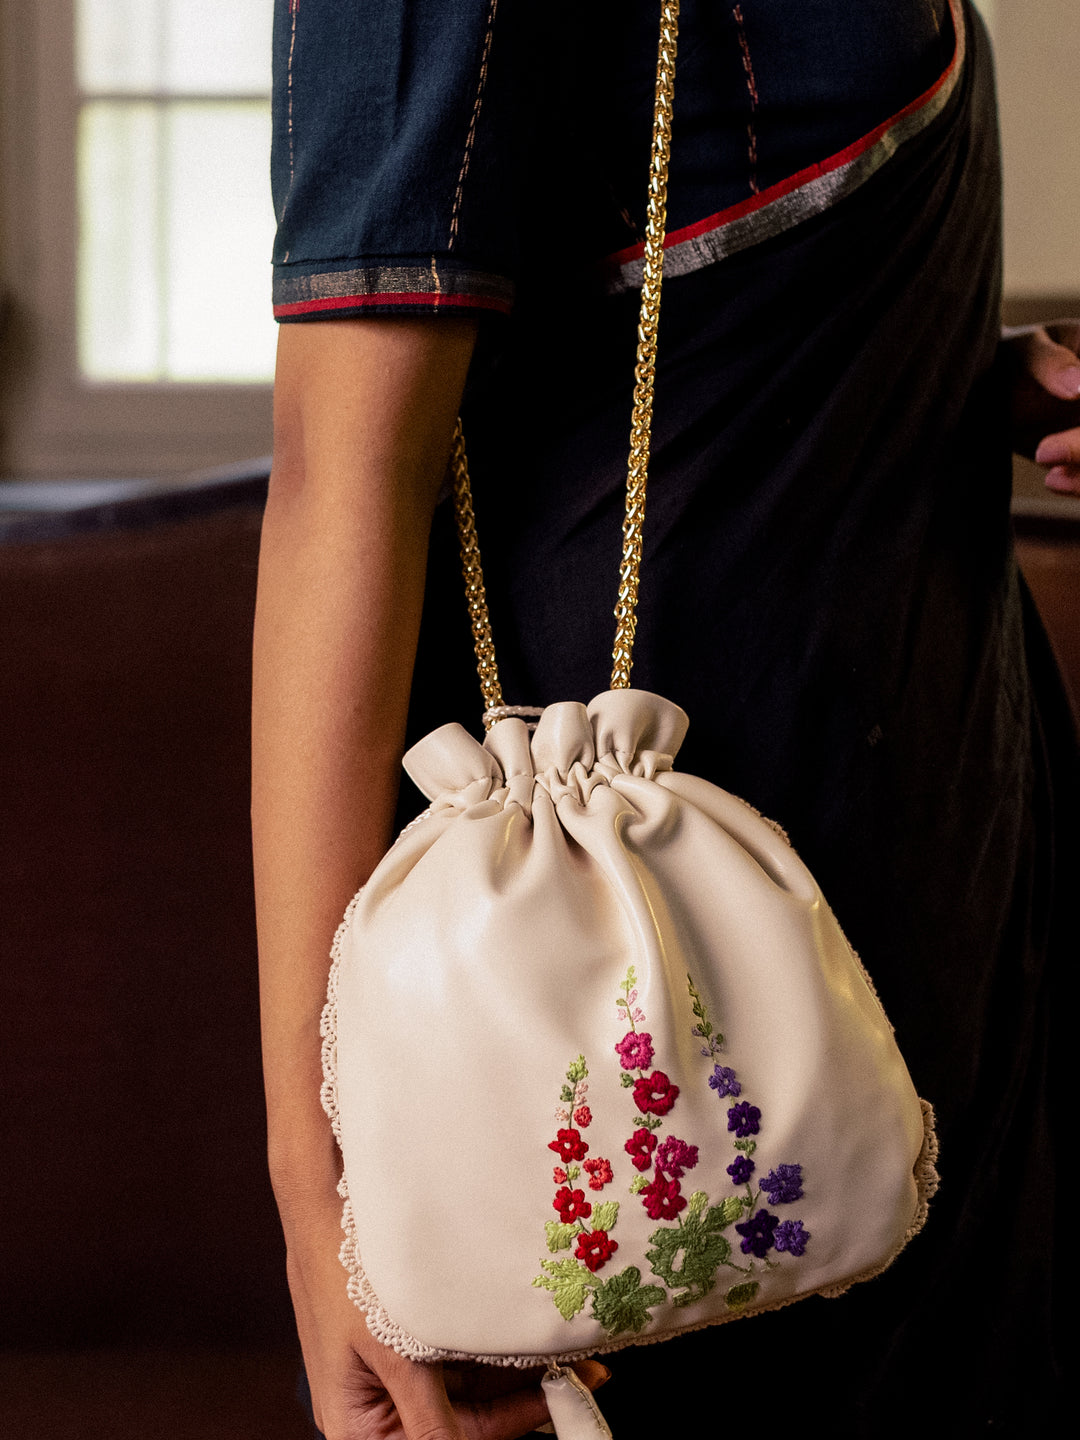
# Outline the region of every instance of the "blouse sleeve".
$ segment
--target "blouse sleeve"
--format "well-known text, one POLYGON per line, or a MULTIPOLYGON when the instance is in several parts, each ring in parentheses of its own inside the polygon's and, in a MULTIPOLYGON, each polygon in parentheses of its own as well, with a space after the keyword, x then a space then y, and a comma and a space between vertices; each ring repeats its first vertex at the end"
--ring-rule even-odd
POLYGON ((513 159, 519 125, 513 104, 514 41, 503 15, 514 7, 498 0, 275 0, 272 178, 277 227, 274 255, 274 311, 281 322, 462 307, 507 312, 513 300, 519 179, 513 159))

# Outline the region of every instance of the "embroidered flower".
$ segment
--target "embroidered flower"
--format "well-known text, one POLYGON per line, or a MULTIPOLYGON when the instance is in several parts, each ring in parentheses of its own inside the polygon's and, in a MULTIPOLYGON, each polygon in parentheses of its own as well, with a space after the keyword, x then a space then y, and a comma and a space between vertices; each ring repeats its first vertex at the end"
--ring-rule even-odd
POLYGON ((596 1230, 578 1235, 575 1253, 578 1260, 582 1260, 591 1273, 600 1269, 618 1248, 618 1242, 610 1239, 606 1231, 596 1230))
POLYGON ((589 1176, 589 1187, 594 1190, 600 1190, 613 1179, 613 1172, 610 1162, 603 1158, 585 1160, 583 1168, 589 1176))
POLYGON ((698 1146, 690 1145, 674 1137, 667 1137, 660 1146, 655 1158, 656 1167, 672 1179, 679 1179, 684 1175, 686 1170, 694 1168, 698 1162, 698 1146))
POLYGON ((681 1188, 677 1180, 666 1180, 659 1169, 653 1181, 641 1190, 642 1201, 650 1218, 656 1220, 672 1220, 687 1206, 687 1200, 681 1193, 681 1188))
MULTIPOLYGON (((727 1110, 728 1130, 734 1132, 738 1138, 744 1138, 759 1133, 761 1113, 759 1108, 746 1102, 741 1102, 727 1110)), ((560 1131, 560 1136, 564 1133, 569 1133, 560 1131)))
POLYGON ((571 1161, 580 1160, 587 1154, 589 1146, 581 1139, 579 1131, 575 1129, 558 1129, 556 1141, 550 1142, 547 1148, 556 1152, 565 1164, 571 1161))
POLYGON ((567 1185, 557 1191, 553 1201, 553 1207, 557 1211, 562 1222, 568 1224, 580 1219, 589 1218, 593 1206, 585 1198, 583 1190, 577 1189, 571 1190, 567 1185))
MULTIPOLYGON (((727 1096, 736 1097, 741 1093, 741 1083, 737 1080, 735 1071, 731 1068, 716 1064, 708 1081, 708 1086, 716 1091, 719 1099, 727 1096)), ((706 1055, 710 1052, 703 1050, 701 1054, 706 1055)))
POLYGON ((785 1251, 794 1256, 799 1257, 804 1254, 807 1242, 811 1237, 809 1232, 805 1231, 802 1222, 798 1220, 785 1220, 777 1226, 773 1236, 774 1245, 777 1251, 785 1251))
POLYGON ((732 1164, 727 1167, 727 1172, 736 1186, 746 1183, 755 1169, 755 1162, 743 1155, 739 1155, 732 1164))
POLYGON ((762 1190, 768 1194, 769 1203, 776 1205, 782 1203, 791 1203, 803 1197, 801 1165, 780 1164, 760 1181, 762 1190))
POLYGON ((569 1124, 571 1118, 569 1110, 564 1107, 560 1107, 555 1110, 554 1115, 557 1124, 569 1124))
POLYGON ((624 1147, 625 1151, 632 1157, 632 1161, 636 1169, 642 1172, 651 1168, 651 1156, 657 1145, 657 1140, 655 1135, 646 1129, 640 1128, 635 1131, 624 1147))
POLYGON ((573 1112, 573 1119, 576 1125, 582 1128, 586 1128, 591 1124, 592 1116, 589 1106, 582 1104, 573 1112))
POLYGON ((643 1114, 666 1115, 672 1108, 679 1094, 679 1087, 671 1082, 665 1073, 655 1070, 648 1078, 638 1078, 633 1087, 633 1095, 635 1103, 643 1114))
POLYGON ((651 1034, 644 1032, 636 1032, 630 1031, 614 1047, 620 1059, 621 1067, 626 1070, 644 1069, 651 1064, 654 1053, 651 1034))
POLYGON ((779 1223, 779 1218, 764 1210, 759 1210, 749 1220, 735 1225, 735 1231, 744 1237, 740 1243, 740 1249, 745 1254, 750 1254, 762 1260, 774 1243, 774 1235, 779 1223))
POLYGON ((568 1179, 566 1170, 560 1167, 554 1167, 553 1172, 553 1180, 556 1185, 561 1185, 566 1183, 568 1179))

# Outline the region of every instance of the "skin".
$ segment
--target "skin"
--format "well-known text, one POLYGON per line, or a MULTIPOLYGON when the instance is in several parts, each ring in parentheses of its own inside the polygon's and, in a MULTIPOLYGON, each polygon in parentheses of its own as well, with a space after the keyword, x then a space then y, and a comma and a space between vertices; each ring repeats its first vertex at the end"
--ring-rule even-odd
MULTIPOLYGON (((252 810, 270 1171, 287 1244, 288 1277, 317 1421, 328 1440, 513 1440, 547 1421, 537 1375, 475 1367, 428 1366, 406 1361, 374 1340, 347 1294, 337 1254, 341 1242, 338 1153, 318 1098, 321 1079, 319 1026, 333 935, 347 904, 389 846, 422 600, 429 530, 475 337, 471 319, 425 316, 332 321, 281 328, 276 382, 274 462, 263 529, 254 642, 252 810)), ((1080 321, 1005 332, 1006 359, 1012 370, 1017 444, 1049 468, 1048 487, 1080 496, 1080 321)), ((592 1389, 607 1377, 603 1366, 589 1361, 577 1368, 592 1389)))

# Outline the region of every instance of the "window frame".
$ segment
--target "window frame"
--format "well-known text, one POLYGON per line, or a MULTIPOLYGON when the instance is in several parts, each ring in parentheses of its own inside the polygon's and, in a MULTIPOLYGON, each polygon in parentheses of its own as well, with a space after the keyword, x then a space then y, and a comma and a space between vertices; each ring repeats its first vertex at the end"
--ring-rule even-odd
MULTIPOLYGON (((79 98, 76 82, 74 0, 0 0, 0 176, 0 279, 6 306, 0 337, 0 467, 5 474, 26 477, 162 475, 219 465, 265 453, 271 448, 271 384, 91 381, 79 374, 77 350, 77 246, 76 145, 79 98)), ((270 303, 270 257, 266 264, 267 307, 270 303)))

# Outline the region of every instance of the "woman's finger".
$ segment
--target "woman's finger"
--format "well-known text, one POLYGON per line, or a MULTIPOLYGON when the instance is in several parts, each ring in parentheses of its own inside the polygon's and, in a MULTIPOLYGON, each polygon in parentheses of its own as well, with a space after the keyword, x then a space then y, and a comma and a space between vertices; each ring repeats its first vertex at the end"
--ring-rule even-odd
POLYGON ((1004 332, 1005 337, 1018 347, 1023 358, 1024 367, 1034 380, 1051 395, 1063 400, 1074 400, 1080 397, 1080 359, 1077 352, 1080 347, 1080 321, 1058 321, 1047 327, 1028 327, 1004 332))

